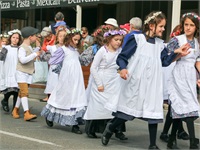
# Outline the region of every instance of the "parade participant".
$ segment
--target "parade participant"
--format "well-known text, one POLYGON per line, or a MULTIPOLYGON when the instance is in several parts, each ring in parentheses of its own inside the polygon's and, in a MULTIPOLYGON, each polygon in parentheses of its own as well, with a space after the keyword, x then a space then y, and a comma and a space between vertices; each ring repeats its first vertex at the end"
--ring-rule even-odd
POLYGON ((149 149, 159 149, 156 144, 157 125, 163 121, 163 96, 162 65, 167 66, 174 60, 178 53, 188 55, 187 49, 190 47, 186 44, 168 55, 168 51, 165 47, 163 41, 159 38, 161 38, 165 29, 166 22, 166 18, 164 14, 160 12, 151 12, 146 18, 144 22, 143 34, 133 34, 128 40, 122 50, 117 59, 117 63, 120 68, 120 76, 124 79, 122 82, 121 89, 118 93, 119 95, 119 99, 117 105, 113 106, 111 102, 110 107, 112 110, 115 117, 111 123, 107 124, 106 128, 101 139, 103 145, 107 145, 112 135, 114 130, 120 125, 128 120, 132 120, 136 118, 142 119, 148 122, 149 133, 150 141, 149 149))
POLYGON ((15 105, 17 100, 19 90, 16 78, 16 68, 18 60, 17 53, 18 55, 18 50, 19 46, 22 42, 21 31, 17 29, 16 29, 8 32, 9 37, 8 40, 8 44, 4 46, 1 52, 0 53, 5 56, 3 56, 4 60, 0 60, 4 63, 1 63, 2 67, 1 65, 2 69, 0 79, 0 90, 4 95, 4 99, 1 101, 2 107, 5 112, 9 112, 9 98, 12 94, 13 96, 13 109, 15 105))
MULTIPOLYGON (((176 64, 172 72, 172 75, 169 81, 169 90, 170 110, 169 110, 172 116, 173 120, 173 124, 167 147, 171 149, 177 149, 176 140, 176 133, 181 120, 186 122, 189 135, 190 139, 190 149, 199 149, 198 145, 199 141, 195 136, 194 120, 199 117, 199 103, 197 98, 197 94, 196 83, 197 79, 195 65, 197 61, 200 61, 199 59, 197 59, 200 55, 199 45, 197 36, 199 31, 199 22, 200 18, 197 14, 191 12, 191 13, 184 13, 181 19, 182 34, 171 39, 168 44, 168 47, 171 52, 185 44, 188 44, 192 47, 187 51, 191 52, 188 55, 180 58, 178 56, 176 64)), ((200 66, 197 64, 197 70, 200 71, 200 66)))
MULTIPOLYGON (((116 59, 118 55, 121 50, 121 46, 123 41, 123 36, 127 33, 123 30, 115 29, 117 30, 110 30, 104 33, 105 43, 105 45, 100 48, 96 54, 93 61, 92 65, 90 69, 91 70, 91 74, 94 80, 90 80, 89 85, 90 86, 91 86, 90 90, 91 90, 89 95, 88 96, 88 106, 86 112, 84 116, 84 119, 88 122, 86 132, 88 136, 89 137, 93 138, 97 138, 96 133, 94 132, 99 132, 100 129, 105 129, 105 126, 109 120, 113 118, 112 113, 112 112, 104 107, 107 102, 111 100, 115 102, 115 97, 113 97, 113 93, 117 93, 119 91, 120 87, 120 81, 119 83, 120 78, 119 74, 117 72, 118 67, 116 63, 116 59)), ((121 137, 122 140, 125 140, 125 135, 124 138, 121 137)))
POLYGON ((4 34, 0 34, 0 52, 2 48, 3 47, 8 44, 8 39, 9 35, 5 33, 4 34))
MULTIPOLYGON (((165 121, 164 127, 162 132, 160 136, 160 139, 165 142, 168 142, 169 139, 168 132, 172 123, 172 117, 170 116, 169 105, 168 107, 169 96, 168 91, 169 83, 169 79, 172 73, 172 71, 176 63, 177 62, 174 62, 169 65, 170 66, 164 67, 163 68, 163 99, 164 101, 163 108, 168 110, 165 121)), ((178 139, 188 140, 189 138, 188 134, 186 132, 183 127, 183 123, 181 122, 178 129, 177 136, 178 139)), ((177 25, 173 30, 171 34, 170 33, 170 38, 172 38, 181 34, 181 30, 182 30, 180 25, 177 25)))
POLYGON ((52 92, 50 96, 46 106, 42 109, 41 115, 45 117, 47 125, 51 127, 53 126, 53 122, 58 123, 63 126, 70 125, 72 126, 72 132, 78 134, 82 134, 82 133, 78 125, 82 124, 84 123, 82 118, 85 112, 87 104, 87 101, 85 92, 85 88, 84 84, 83 75, 81 67, 79 60, 79 56, 78 49, 81 45, 80 41, 81 39, 81 30, 77 29, 73 29, 69 31, 68 31, 66 36, 65 39, 65 44, 62 48, 64 52, 64 58, 62 68, 60 72, 58 82, 56 86, 52 92))
MULTIPOLYGON (((41 54, 40 49, 40 45, 37 45, 37 48, 33 51, 31 44, 35 42, 37 38, 36 35, 38 33, 38 29, 28 26, 21 29, 22 37, 24 38, 23 42, 20 46, 19 50, 18 51, 18 59, 16 76, 19 88, 19 93, 15 107, 12 112, 13 118, 17 119, 20 118, 19 113, 19 109, 21 102, 24 112, 24 119, 25 121, 29 121, 37 118, 37 116, 33 114, 30 113, 28 102, 28 93, 29 95, 28 89, 28 85, 32 83, 32 75, 34 72, 34 64, 35 58, 41 54)), ((39 42, 36 43, 39 44, 39 42)))
POLYGON ((112 18, 108 18, 104 23, 108 26, 113 29, 117 27, 119 27, 116 19, 112 18))
MULTIPOLYGON (((47 80, 46 87, 44 93, 47 94, 48 94, 48 99, 50 95, 56 85, 58 81, 58 74, 54 72, 53 73, 53 69, 55 69, 56 65, 51 65, 50 64, 49 69, 47 80)), ((66 34, 66 30, 59 30, 56 35, 56 38, 55 45, 52 46, 48 45, 47 47, 47 51, 51 54, 49 55, 53 56, 55 52, 56 52, 58 48, 62 47, 64 45, 64 41, 66 34)), ((47 102, 47 100, 43 100, 43 102, 47 102)), ((48 61, 47 59, 46 61, 48 61)))

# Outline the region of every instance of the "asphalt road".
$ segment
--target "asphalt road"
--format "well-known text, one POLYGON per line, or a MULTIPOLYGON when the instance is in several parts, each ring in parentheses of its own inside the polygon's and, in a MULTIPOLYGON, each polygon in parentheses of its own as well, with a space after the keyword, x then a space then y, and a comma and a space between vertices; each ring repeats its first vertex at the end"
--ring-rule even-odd
MULTIPOLYGON (((101 134, 98 134, 99 138, 95 139, 91 139, 87 137, 85 133, 78 135, 71 132, 71 127, 67 126, 60 126, 58 123, 51 128, 46 125, 44 118, 40 116, 40 113, 45 104, 36 99, 30 99, 29 104, 31 112, 36 114, 39 116, 36 120, 29 122, 25 122, 23 119, 23 112, 21 107, 20 113, 21 119, 13 119, 10 113, 5 113, 0 107, 0 149, 3 150, 65 150, 114 150, 118 149, 123 150, 128 150, 147 149, 149 145, 148 126, 146 122, 141 120, 137 120, 131 121, 126 123, 127 129, 126 135, 129 139, 126 141, 121 141, 117 139, 113 136, 107 146, 103 146, 101 143, 101 134)), ((166 149, 166 143, 162 142, 159 138, 161 131, 162 133, 163 123, 159 124, 157 139, 157 144, 160 149, 166 149)), ((184 149, 188 149, 189 145, 189 141, 177 140, 179 148, 184 149)), ((195 121, 196 136, 200 139, 200 119, 195 121)), ((81 126, 81 130, 84 131, 84 126, 81 126)), ((12 101, 10 101, 10 107, 12 107, 12 101)), ((2 99, 2 95, 0 95, 0 100, 2 99)), ((184 125, 185 128, 185 122, 184 125)))

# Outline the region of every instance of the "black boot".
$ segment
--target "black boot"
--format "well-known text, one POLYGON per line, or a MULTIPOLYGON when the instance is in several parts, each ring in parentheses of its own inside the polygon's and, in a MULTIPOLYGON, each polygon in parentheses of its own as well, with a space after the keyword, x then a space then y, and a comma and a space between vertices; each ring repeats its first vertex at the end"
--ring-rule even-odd
POLYGON ((46 118, 45 117, 46 121, 46 123, 49 127, 53 127, 53 121, 46 120, 48 119, 46 118))
POLYGON ((151 149, 155 149, 160 150, 157 145, 153 145, 155 146, 149 146, 148 150, 149 149, 150 150, 151 149))
POLYGON ((179 149, 177 146, 176 140, 176 136, 173 136, 169 135, 169 138, 167 146, 168 149, 179 149))
POLYGON ((115 133, 115 137, 121 140, 127 140, 129 139, 125 136, 126 135, 122 133, 124 132, 118 131, 115 133))
POLYGON ((3 110, 6 112, 9 112, 9 109, 8 102, 7 102, 3 99, 1 102, 3 110))
POLYGON ((188 140, 189 140, 189 135, 184 131, 180 132, 182 133, 177 133, 177 139, 188 140))
POLYGON ((169 138, 168 134, 162 133, 161 132, 160 138, 161 140, 167 143, 169 139, 169 138))
POLYGON ((109 141, 112 136, 113 132, 112 133, 109 129, 109 125, 112 123, 108 123, 106 126, 106 127, 101 138, 102 143, 103 145, 107 145, 109 141))
POLYGON ((82 132, 79 127, 78 125, 73 125, 72 128, 72 132, 76 134, 82 134, 82 132))
POLYGON ((198 139, 194 138, 191 138, 190 141, 190 149, 199 149, 198 143, 199 143, 198 139))

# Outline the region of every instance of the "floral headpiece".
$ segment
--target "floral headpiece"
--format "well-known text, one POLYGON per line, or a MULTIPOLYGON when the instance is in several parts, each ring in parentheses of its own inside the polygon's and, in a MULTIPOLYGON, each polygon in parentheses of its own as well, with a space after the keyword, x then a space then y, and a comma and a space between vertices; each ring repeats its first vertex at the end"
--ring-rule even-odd
POLYGON ((182 15, 182 19, 183 18, 186 16, 192 16, 200 21, 200 17, 196 14, 194 13, 186 13, 182 15))
MULTIPOLYGON (((107 30, 111 29, 111 26, 105 25, 103 25, 93 33, 93 36, 97 36, 99 33, 103 32, 103 30, 107 30)), ((106 31, 104 31, 104 32, 105 32, 106 31)))
POLYGON ((81 29, 80 29, 75 28, 71 30, 67 30, 67 34, 72 34, 77 33, 82 34, 82 33, 81 29))
POLYGON ((5 34, 0 34, 0 37, 8 38, 10 36, 8 34, 4 33, 5 34))
POLYGON ((109 31, 104 33, 104 37, 107 37, 113 35, 125 35, 126 33, 126 31, 122 30, 109 30, 109 31))
POLYGON ((21 31, 17 29, 15 29, 10 31, 9 30, 8 35, 12 36, 10 35, 12 35, 16 33, 17 33, 21 35, 21 31))
POLYGON ((175 31, 177 32, 172 32, 170 35, 171 38, 175 36, 176 36, 180 35, 181 31, 179 30, 175 31))
POLYGON ((144 22, 144 24, 147 24, 152 20, 154 19, 163 12, 160 12, 162 11, 154 13, 153 14, 152 16, 147 18, 144 22))

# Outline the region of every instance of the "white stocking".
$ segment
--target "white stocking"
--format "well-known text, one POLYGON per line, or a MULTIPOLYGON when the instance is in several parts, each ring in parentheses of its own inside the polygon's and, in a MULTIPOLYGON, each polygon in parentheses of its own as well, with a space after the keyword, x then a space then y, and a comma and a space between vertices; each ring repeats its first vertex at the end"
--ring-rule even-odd
POLYGON ((24 112, 28 110, 29 110, 28 102, 28 98, 26 97, 22 97, 21 100, 22 105, 24 110, 24 112))
POLYGON ((18 97, 16 102, 15 107, 19 108, 21 103, 21 99, 22 98, 18 97))

